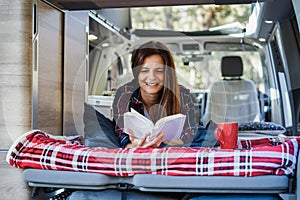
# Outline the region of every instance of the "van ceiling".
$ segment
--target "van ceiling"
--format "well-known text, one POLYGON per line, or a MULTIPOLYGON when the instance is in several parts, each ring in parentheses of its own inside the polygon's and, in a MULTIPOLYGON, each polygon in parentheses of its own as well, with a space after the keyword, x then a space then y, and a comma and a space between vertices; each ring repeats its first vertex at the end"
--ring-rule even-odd
POLYGON ((246 4, 258 2, 269 2, 275 0, 163 0, 165 1, 159 0, 145 0, 141 1, 131 0, 91 0, 87 1, 79 0, 46 0, 50 3, 61 9, 66 10, 91 10, 95 9, 96 10, 104 8, 116 8, 135 7, 158 6, 167 6, 186 5, 190 5, 213 4, 220 5, 225 4, 246 4))

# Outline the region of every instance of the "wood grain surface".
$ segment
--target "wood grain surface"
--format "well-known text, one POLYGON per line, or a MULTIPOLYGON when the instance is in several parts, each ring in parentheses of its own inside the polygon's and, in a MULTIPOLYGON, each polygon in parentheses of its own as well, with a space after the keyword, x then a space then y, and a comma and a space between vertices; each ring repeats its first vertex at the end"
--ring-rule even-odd
POLYGON ((8 148, 17 137, 30 129, 31 125, 31 44, 32 2, 23 0, 15 1, 0 0, 0 63, 0 148, 8 148))
POLYGON ((62 101, 63 61, 63 13, 55 9, 44 3, 39 2, 38 7, 38 16, 39 14, 38 23, 38 129, 45 131, 52 134, 58 135, 62 135, 62 114, 63 110, 62 101))

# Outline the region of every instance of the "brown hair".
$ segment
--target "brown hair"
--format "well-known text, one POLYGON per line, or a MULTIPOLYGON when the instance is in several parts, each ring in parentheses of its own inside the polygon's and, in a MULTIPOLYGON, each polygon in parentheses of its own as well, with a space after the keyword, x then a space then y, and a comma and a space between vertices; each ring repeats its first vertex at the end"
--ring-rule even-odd
POLYGON ((156 41, 150 41, 138 47, 138 49, 134 50, 131 60, 133 74, 136 81, 141 68, 140 66, 144 63, 145 58, 154 55, 159 55, 163 59, 165 67, 164 82, 164 86, 159 104, 164 108, 166 113, 164 115, 163 109, 160 109, 157 120, 165 115, 170 115, 180 113, 180 93, 175 70, 175 66, 174 61, 172 55, 170 51, 163 43, 156 41))

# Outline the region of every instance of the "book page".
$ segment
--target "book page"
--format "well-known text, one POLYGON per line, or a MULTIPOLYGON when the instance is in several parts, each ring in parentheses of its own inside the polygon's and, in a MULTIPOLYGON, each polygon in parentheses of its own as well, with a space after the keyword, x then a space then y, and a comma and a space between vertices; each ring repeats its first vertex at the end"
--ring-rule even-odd
POLYGON ((133 111, 124 113, 124 128, 127 129, 131 129, 136 137, 140 139, 142 139, 148 132, 152 133, 153 128, 154 126, 153 122, 148 119, 144 116, 139 113, 133 109, 130 109, 133 111))
POLYGON ((157 121, 155 125, 154 126, 153 122, 133 109, 131 109, 131 112, 128 112, 124 113, 124 128, 126 129, 130 129, 134 132, 135 136, 136 137, 140 139, 144 137, 147 133, 151 133, 150 137, 147 141, 154 139, 160 132, 164 132, 165 134, 163 141, 175 139, 180 138, 183 128, 185 122, 186 116, 182 114, 178 114, 165 117, 157 121))
POLYGON ((163 141, 169 140, 176 139, 180 138, 183 128, 185 122, 186 116, 182 114, 175 114, 177 115, 173 115, 165 117, 157 121, 151 135, 151 139, 157 137, 155 136, 161 132, 164 132, 165 134, 163 141))

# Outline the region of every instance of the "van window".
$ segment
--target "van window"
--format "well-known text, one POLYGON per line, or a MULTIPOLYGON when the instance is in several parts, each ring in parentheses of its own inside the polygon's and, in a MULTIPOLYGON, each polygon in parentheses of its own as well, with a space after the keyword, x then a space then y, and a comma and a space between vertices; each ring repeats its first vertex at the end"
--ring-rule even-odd
POLYGON ((183 31, 199 31, 227 24, 238 22, 245 25, 248 21, 249 17, 251 13, 251 4, 244 4, 240 5, 207 5, 185 6, 152 7, 130 8, 132 24, 132 29, 170 30, 183 31))
POLYGON ((254 40, 245 38, 245 28, 249 18, 251 10, 251 5, 244 4, 242 5, 179 6, 171 7, 154 7, 130 8, 131 19, 130 36, 127 40, 119 36, 110 30, 101 30, 108 28, 98 27, 92 24, 90 28, 95 27, 95 30, 100 30, 101 42, 93 46, 90 52, 90 69, 89 96, 113 96, 118 87, 129 81, 133 78, 130 61, 132 52, 134 48, 148 40, 158 40, 163 42, 168 46, 172 53, 176 66, 178 82, 188 88, 195 96, 195 106, 202 111, 197 115, 200 119, 206 106, 200 104, 205 101, 208 88, 214 81, 222 79, 220 65, 222 56, 240 56, 243 62, 244 70, 242 78, 249 79, 254 82, 258 91, 258 95, 262 117, 266 121, 271 121, 273 109, 270 99, 273 98, 272 93, 272 82, 274 78, 267 59, 263 45, 254 40), (204 21, 204 15, 208 11, 212 14, 211 18, 204 21), (110 44, 109 48, 103 46, 108 40, 110 44), (226 45, 219 46, 223 41, 226 45), (224 13, 218 11, 218 9, 224 10, 224 13), (227 44, 225 38, 230 38, 227 44), (206 48, 205 43, 211 44, 206 48), (200 48, 195 50, 193 45, 200 48), (112 38, 117 39, 115 43, 112 38), (230 37, 232 33, 235 37, 230 37))
POLYGON ((199 61, 189 62, 187 66, 182 62, 182 58, 175 55, 176 65, 177 65, 178 77, 180 83, 191 89, 199 89, 206 90, 212 82, 221 79, 221 70, 220 66, 221 58, 224 56, 232 55, 233 56, 237 55, 242 57, 244 68, 244 73, 242 77, 243 78, 249 79, 254 81, 257 87, 257 89, 264 93, 265 91, 265 79, 263 73, 263 68, 261 60, 261 55, 257 52, 231 52, 215 51, 217 52, 212 52, 208 55, 202 56, 199 61), (190 77, 187 81, 186 77, 190 77))

